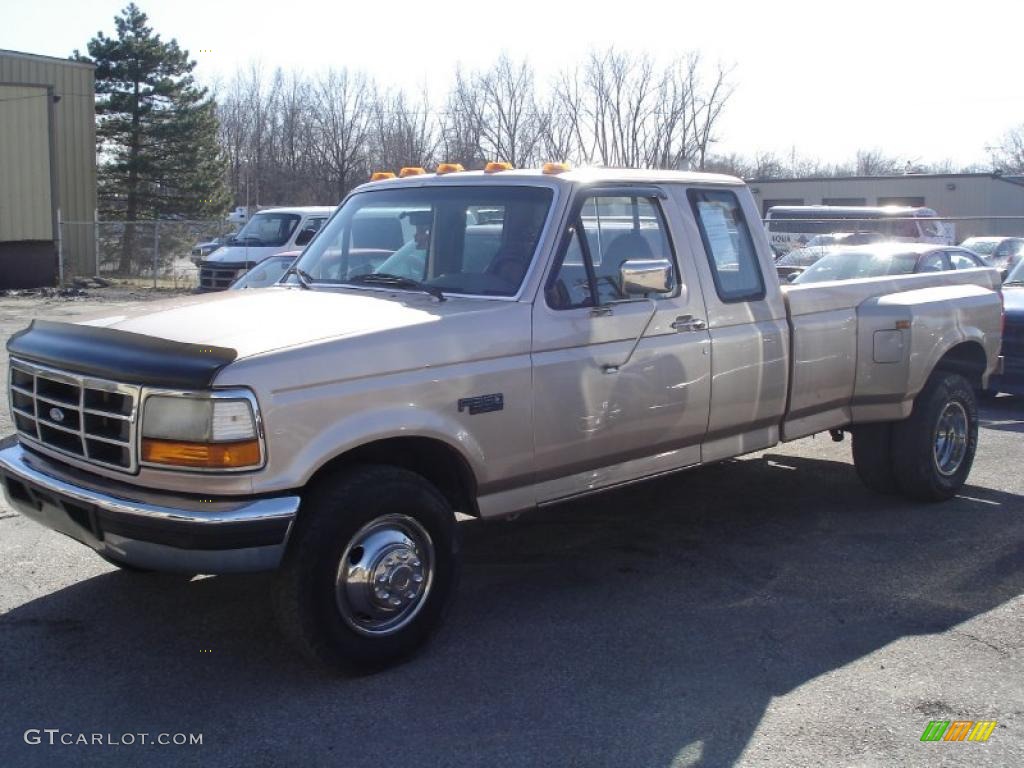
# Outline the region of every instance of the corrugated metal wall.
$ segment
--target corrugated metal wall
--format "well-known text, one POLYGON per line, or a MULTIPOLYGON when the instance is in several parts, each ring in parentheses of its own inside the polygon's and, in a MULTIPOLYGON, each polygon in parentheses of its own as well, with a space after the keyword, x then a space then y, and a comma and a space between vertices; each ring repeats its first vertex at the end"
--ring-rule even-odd
MULTIPOLYGON (((56 179, 55 200, 61 211, 61 219, 70 222, 93 222, 96 204, 95 103, 93 66, 54 58, 0 50, 0 86, 50 86, 58 99, 53 105, 53 123, 54 175, 56 179)), ((63 246, 67 271, 78 274, 93 274, 95 267, 95 242, 92 228, 88 226, 65 226, 63 246)), ((0 184, 6 193, 9 188, 33 187, 40 183, 38 167, 26 165, 15 174, 0 176, 0 184)), ((16 132, 0 136, 0 141, 15 148, 26 147, 26 151, 33 151, 33 137, 16 132)), ((5 102, 0 101, 0 110, 4 110, 5 102)))
POLYGON ((49 92, 46 87, 14 86, 0 85, 0 241, 54 240, 52 212, 50 167, 49 92))

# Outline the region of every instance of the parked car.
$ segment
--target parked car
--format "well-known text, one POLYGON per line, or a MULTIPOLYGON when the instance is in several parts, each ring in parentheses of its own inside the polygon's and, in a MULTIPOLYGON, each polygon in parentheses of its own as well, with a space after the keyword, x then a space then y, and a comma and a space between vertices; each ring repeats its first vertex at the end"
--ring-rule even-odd
POLYGON ((884 242, 864 247, 858 246, 840 247, 825 255, 791 281, 795 284, 930 272, 984 268, 989 266, 982 258, 967 249, 954 246, 942 247, 925 243, 884 242))
POLYGON ((887 236, 877 232, 839 232, 822 235, 815 235, 804 247, 795 249, 777 256, 776 270, 780 280, 791 282, 808 267, 815 263, 823 256, 842 246, 866 244, 885 241, 887 236))
POLYGON ((218 296, 193 296, 90 323, 35 322, 9 339, 9 395, 17 438, 0 443, 0 479, 13 509, 84 544, 119 566, 198 573, 276 570, 271 592, 283 633, 307 656, 336 669, 363 671, 408 657, 438 629, 455 594, 461 558, 456 512, 490 520, 756 451, 818 432, 851 433, 854 468, 869 488, 932 503, 954 497, 968 477, 979 437, 975 392, 997 367, 1001 322, 1000 280, 994 269, 880 277, 846 284, 780 286, 754 197, 740 179, 710 174, 593 168, 571 171, 554 164, 542 170, 458 172, 372 182, 354 189, 279 286, 218 296), (413 238, 427 262, 420 278, 368 271, 362 228, 399 234, 399 242, 371 249, 393 254, 413 238), (483 225, 465 213, 489 210, 483 225))
POLYGON ((230 290, 265 288, 278 282, 285 274, 302 251, 292 251, 267 258, 238 277, 230 286, 230 290))
POLYGON ((199 262, 199 292, 224 290, 228 288, 240 274, 270 256, 303 247, 310 242, 334 209, 329 207, 306 207, 302 208, 276 208, 263 210, 251 216, 244 226, 230 241, 199 262))
POLYGON ((207 242, 199 243, 192 247, 190 257, 192 262, 198 267, 205 258, 222 246, 231 244, 234 234, 230 234, 215 238, 207 242))
POLYGON ((1005 272, 1004 277, 1014 268, 1024 254, 1024 238, 1016 237, 979 236, 969 238, 963 241, 960 246, 968 249, 982 257, 992 266, 1005 272))
POLYGON ((780 280, 791 282, 800 274, 827 254, 838 251, 842 246, 808 246, 792 250, 776 259, 775 265, 777 274, 780 280))
POLYGON ((1003 283, 1004 317, 1004 326, 1001 353, 1003 357, 1003 370, 990 378, 988 394, 996 394, 1001 392, 1024 395, 1024 259, 1018 261, 1003 283))

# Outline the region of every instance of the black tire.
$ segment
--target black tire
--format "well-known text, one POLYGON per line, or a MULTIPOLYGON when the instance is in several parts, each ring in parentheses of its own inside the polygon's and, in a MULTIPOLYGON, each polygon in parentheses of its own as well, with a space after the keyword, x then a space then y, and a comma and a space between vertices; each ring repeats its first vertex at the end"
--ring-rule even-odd
POLYGON ((892 422, 881 422, 859 425, 852 428, 852 455, 857 474, 865 486, 876 493, 885 494, 894 494, 901 491, 896 479, 892 456, 892 422))
POLYGON ((977 446, 978 430, 977 400, 974 390, 966 379, 958 374, 939 370, 934 372, 915 400, 913 411, 910 417, 893 425, 892 446, 896 480, 903 494, 912 499, 922 501, 942 501, 953 497, 964 484, 969 474, 977 446), (940 434, 940 419, 947 410, 958 418, 962 414, 966 421, 962 444, 962 457, 958 449, 954 449, 954 457, 961 456, 957 462, 948 464, 945 472, 940 469, 938 442, 940 434))
MULTIPOLYGON (((420 649, 443 621, 454 595, 461 567, 455 516, 448 502, 434 486, 416 473, 394 467, 368 464, 352 466, 307 491, 283 564, 274 581, 274 609, 283 633, 309 660, 346 674, 366 674, 407 659, 420 649), (365 536, 369 526, 388 525, 392 523, 426 534, 432 547, 430 577, 421 574, 423 590, 403 624, 381 632, 369 627, 371 615, 358 613, 336 585, 343 557, 351 564, 364 565, 352 556, 366 557, 371 568, 370 545, 355 548, 345 556, 356 535, 365 536), (342 608, 344 603, 350 615, 346 618, 342 608)), ((372 600, 367 589, 358 594, 372 600)))

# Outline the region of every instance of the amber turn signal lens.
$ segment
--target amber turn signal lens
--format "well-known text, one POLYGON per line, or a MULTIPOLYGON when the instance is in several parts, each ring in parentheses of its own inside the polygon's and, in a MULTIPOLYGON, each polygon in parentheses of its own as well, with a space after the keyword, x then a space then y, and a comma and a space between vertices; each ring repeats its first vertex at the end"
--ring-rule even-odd
POLYGON ((442 163, 438 165, 436 172, 437 175, 442 175, 455 172, 461 172, 465 170, 461 164, 457 163, 442 163))
POLYGON ((487 163, 484 169, 485 173, 494 173, 504 171, 513 170, 513 164, 506 162, 492 161, 487 163))
POLYGON ((258 440, 249 440, 219 443, 200 443, 144 438, 142 442, 142 461, 177 466, 216 469, 226 469, 258 466, 261 459, 258 440))
POLYGON ((422 175, 426 173, 425 169, 421 167, 404 167, 400 169, 399 176, 401 178, 418 175, 422 175))
POLYGON ((371 174, 370 181, 372 182, 396 178, 396 174, 394 172, 386 171, 378 171, 371 174))

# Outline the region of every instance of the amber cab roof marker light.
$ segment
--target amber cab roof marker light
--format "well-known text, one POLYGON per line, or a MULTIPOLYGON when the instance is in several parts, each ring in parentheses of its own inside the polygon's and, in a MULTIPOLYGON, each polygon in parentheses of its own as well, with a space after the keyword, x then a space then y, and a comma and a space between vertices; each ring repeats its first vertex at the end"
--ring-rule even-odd
POLYGON ((423 167, 404 167, 400 169, 399 176, 401 178, 419 175, 423 175, 427 172, 423 167))
POLYGON ((387 171, 377 171, 372 173, 370 177, 370 181, 373 182, 390 179, 394 179, 397 175, 393 172, 387 171))
POLYGON ((442 175, 450 173, 461 172, 465 170, 461 164, 457 163, 440 163, 436 170, 436 175, 442 175))
POLYGON ((568 163, 560 162, 548 162, 543 164, 542 169, 542 173, 550 175, 562 173, 570 170, 570 167, 568 163))
POLYGON ((489 174, 504 171, 513 170, 514 167, 511 163, 498 161, 492 161, 487 163, 484 169, 484 172, 489 174))

